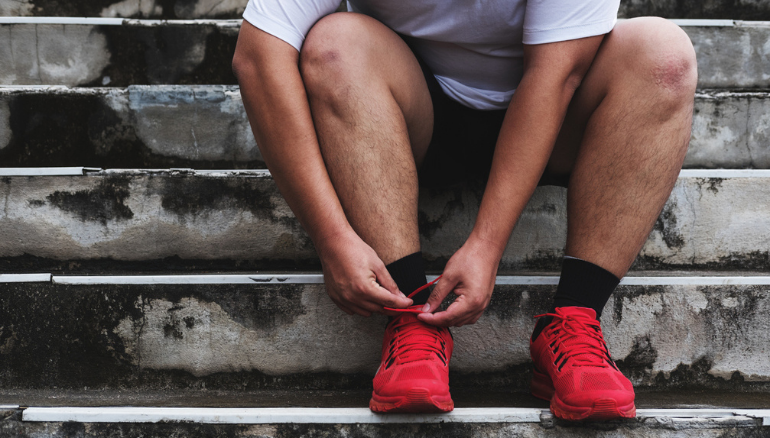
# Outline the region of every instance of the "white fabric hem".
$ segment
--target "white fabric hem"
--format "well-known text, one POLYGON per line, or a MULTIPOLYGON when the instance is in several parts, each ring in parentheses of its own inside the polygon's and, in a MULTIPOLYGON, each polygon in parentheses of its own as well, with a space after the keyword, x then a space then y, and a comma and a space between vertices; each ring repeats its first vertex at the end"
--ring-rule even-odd
POLYGON ((296 32, 295 30, 284 26, 278 22, 262 16, 256 12, 247 7, 243 14, 243 18, 251 24, 263 31, 280 39, 294 47, 298 51, 300 51, 305 38, 296 32))
POLYGON ((542 30, 525 30, 523 37, 523 44, 531 45, 565 41, 606 34, 612 30, 617 22, 617 17, 610 20, 606 20, 572 27, 542 30))

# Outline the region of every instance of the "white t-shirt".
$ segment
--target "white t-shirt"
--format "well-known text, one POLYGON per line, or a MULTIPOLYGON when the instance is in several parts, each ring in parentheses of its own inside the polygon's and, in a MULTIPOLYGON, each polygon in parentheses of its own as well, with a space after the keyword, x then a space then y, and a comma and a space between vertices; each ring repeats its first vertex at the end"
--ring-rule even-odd
MULTIPOLYGON (((486 110, 506 108, 523 75, 523 44, 539 44, 576 39, 608 33, 614 27, 620 0, 348 0, 348 9, 371 16, 401 34, 411 36, 414 49, 432 70, 443 91, 451 98, 471 108, 486 110)), ((299 50, 309 29, 322 17, 335 11, 340 0, 249 0, 243 18, 256 27, 283 40, 299 50)))

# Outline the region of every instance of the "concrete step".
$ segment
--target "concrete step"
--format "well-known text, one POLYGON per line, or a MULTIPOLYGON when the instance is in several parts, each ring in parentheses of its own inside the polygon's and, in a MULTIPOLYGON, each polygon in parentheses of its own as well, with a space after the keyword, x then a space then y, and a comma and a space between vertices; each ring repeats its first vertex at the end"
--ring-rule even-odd
POLYGON ((103 408, 81 408, 19 407, 11 405, 3 408, 4 419, 0 425, 6 433, 21 437, 55 436, 134 437, 159 436, 276 437, 295 436, 411 437, 434 436, 473 436, 496 437, 526 436, 561 437, 566 435, 582 437, 758 437, 767 435, 768 411, 752 409, 651 409, 639 410, 635 419, 599 423, 587 422, 565 422, 554 418, 547 409, 525 408, 459 408, 447 414, 410 415, 406 414, 377 415, 364 408, 331 409, 325 408, 254 408, 250 409, 170 408, 143 408, 125 407, 103 408))
POLYGON ((620 2, 619 17, 630 18, 640 16, 660 16, 668 18, 699 19, 724 19, 747 20, 770 20, 770 3, 766 0, 742 0, 738 1, 730 0, 691 1, 683 0, 624 0, 620 2))
MULTIPOLYGON (((70 176, 40 176, 41 169, 33 169, 39 176, 18 176, 23 170, 6 169, 0 185, 0 265, 4 272, 24 272, 46 268, 72 272, 116 270, 285 269, 319 269, 314 248, 280 195, 268 171, 114 170, 91 172, 78 169, 70 176)), ((767 270, 770 265, 770 170, 684 170, 652 233, 633 268, 644 270, 767 270)), ((520 270, 559 270, 566 236, 566 189, 544 186, 536 191, 513 233, 500 265, 502 273, 520 270)), ((440 271, 448 259, 465 240, 474 222, 482 192, 478 189, 424 191, 420 204, 421 245, 430 269, 440 271)))
POLYGON ((212 18, 240 18, 249 0, 123 0, 87 1, 67 0, 54 2, 43 0, 0 0, 0 16, 78 17, 113 17, 136 18, 189 19, 212 18))
MULTIPOLYGON (((241 20, 202 20, 174 21, 39 17, 0 17, 0 48, 0 84, 11 85, 122 86, 141 84, 236 84, 230 65, 241 20)), ((770 55, 770 27, 767 23, 726 20, 674 20, 691 36, 698 56, 700 88, 767 88, 770 84, 767 60, 770 55)))
MULTIPOLYGON (((112 390, 151 391, 204 389, 214 391, 267 390, 367 390, 377 367, 385 317, 350 317, 337 308, 327 296, 318 274, 267 273, 235 276, 52 276, 50 280, 6 283, 0 296, 0 386, 4 391, 49 390, 112 390)), ((758 392, 767 396, 770 386, 770 366, 765 357, 770 335, 767 325, 770 308, 770 276, 626 277, 608 304, 602 319, 604 334, 619 366, 638 388, 660 390, 688 389, 758 392)), ((476 325, 453 329, 455 348, 451 370, 452 388, 526 392, 531 374, 527 338, 534 324, 533 316, 546 311, 558 280, 556 276, 499 276, 491 304, 476 325)))
MULTIPOLYGON (((179 168, 220 169, 263 168, 264 164, 253 136, 236 86, 134 86, 119 88, 0 87, 0 163, 5 167, 76 166, 135 168, 179 168)), ((770 168, 770 93, 704 90, 697 93, 690 149, 684 167, 689 168, 770 168)))

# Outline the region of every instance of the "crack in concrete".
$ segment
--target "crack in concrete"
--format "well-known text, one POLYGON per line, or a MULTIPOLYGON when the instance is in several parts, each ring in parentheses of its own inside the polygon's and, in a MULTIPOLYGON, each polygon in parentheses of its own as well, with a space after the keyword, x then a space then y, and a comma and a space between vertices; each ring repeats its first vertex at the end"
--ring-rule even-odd
POLYGON ((219 6, 223 4, 226 0, 221 0, 217 3, 206 12, 204 16, 209 16, 210 13, 219 6))

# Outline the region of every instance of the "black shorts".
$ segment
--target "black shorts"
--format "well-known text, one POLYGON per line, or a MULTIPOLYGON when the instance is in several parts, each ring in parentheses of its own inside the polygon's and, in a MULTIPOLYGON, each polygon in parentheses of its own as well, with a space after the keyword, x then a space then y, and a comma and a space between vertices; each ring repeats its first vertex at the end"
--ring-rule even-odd
MULTIPOLYGON (((418 170, 420 186, 428 188, 440 188, 471 184, 475 185, 485 185, 489 176, 496 143, 507 110, 478 110, 467 107, 449 98, 443 91, 430 69, 420 57, 415 54, 424 74, 433 105, 434 119, 432 138, 422 165, 418 170)), ((544 174, 538 185, 556 185, 566 187, 568 177, 558 177, 544 174)))

